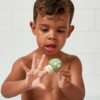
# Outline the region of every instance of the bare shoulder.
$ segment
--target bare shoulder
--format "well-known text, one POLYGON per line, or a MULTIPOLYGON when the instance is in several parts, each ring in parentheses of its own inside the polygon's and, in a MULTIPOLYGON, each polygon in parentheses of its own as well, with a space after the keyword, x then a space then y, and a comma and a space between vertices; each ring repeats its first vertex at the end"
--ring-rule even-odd
POLYGON ((63 59, 65 60, 63 60, 66 64, 67 65, 71 66, 69 67, 70 71, 73 75, 77 73, 83 74, 82 73, 82 65, 80 60, 78 56, 69 54, 63 53, 63 59))
POLYGON ((79 57, 78 57, 75 55, 73 55, 65 54, 66 60, 66 62, 67 60, 70 66, 71 80, 71 82, 77 86, 81 87, 81 89, 82 87, 84 91, 85 90, 84 85, 82 73, 82 65, 80 60, 79 57))
POLYGON ((80 60, 78 56, 74 55, 69 55, 67 56, 70 61, 70 70, 72 78, 72 83, 73 83, 83 88, 84 90, 84 84, 82 76, 82 65, 80 60))
POLYGON ((79 72, 82 73, 82 65, 80 60, 78 56, 74 55, 69 55, 70 63, 70 67, 72 68, 70 68, 73 73, 75 72, 79 72))
POLYGON ((30 65, 32 62, 32 54, 28 54, 28 55, 21 57, 14 62, 13 67, 21 67, 21 62, 22 62, 28 67, 30 67, 30 65))
POLYGON ((9 74, 5 81, 5 82, 8 81, 12 81, 21 80, 25 78, 26 74, 22 67, 21 62, 22 62, 28 67, 30 67, 31 61, 29 54, 28 56, 21 57, 19 58, 13 63, 11 72, 9 74))
POLYGON ((76 65, 80 65, 81 67, 81 62, 78 56, 74 55, 68 55, 68 57, 70 61, 71 65, 75 66, 76 65))
POLYGON ((80 64, 81 66, 81 62, 78 56, 69 54, 63 53, 63 57, 67 63, 68 62, 71 66, 72 65, 80 64))

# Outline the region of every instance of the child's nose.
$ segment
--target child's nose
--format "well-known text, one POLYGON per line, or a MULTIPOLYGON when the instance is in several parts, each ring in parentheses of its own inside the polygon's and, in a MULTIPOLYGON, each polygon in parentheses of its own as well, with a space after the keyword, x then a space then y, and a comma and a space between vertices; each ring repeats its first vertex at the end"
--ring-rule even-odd
POLYGON ((48 39, 51 40, 56 40, 56 33, 54 32, 50 32, 49 35, 48 39))

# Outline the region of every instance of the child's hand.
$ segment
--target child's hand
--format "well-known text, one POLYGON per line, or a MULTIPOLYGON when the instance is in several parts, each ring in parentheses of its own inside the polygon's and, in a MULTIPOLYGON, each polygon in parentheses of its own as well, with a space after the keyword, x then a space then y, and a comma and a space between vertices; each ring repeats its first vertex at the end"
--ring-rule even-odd
POLYGON ((61 71, 57 73, 56 78, 57 76, 58 85, 60 88, 69 87, 71 83, 71 76, 70 71, 61 71))
POLYGON ((42 89, 45 89, 46 88, 45 85, 44 86, 41 82, 42 78, 46 75, 47 72, 45 71, 41 71, 41 69, 43 66, 43 64, 45 60, 45 55, 43 55, 40 61, 40 62, 36 68, 36 60, 37 58, 35 54, 33 57, 32 66, 32 67, 30 70, 27 66, 26 67, 22 61, 21 63, 22 67, 26 73, 26 79, 25 77, 26 87, 28 87, 30 89, 37 88, 38 87, 42 89))

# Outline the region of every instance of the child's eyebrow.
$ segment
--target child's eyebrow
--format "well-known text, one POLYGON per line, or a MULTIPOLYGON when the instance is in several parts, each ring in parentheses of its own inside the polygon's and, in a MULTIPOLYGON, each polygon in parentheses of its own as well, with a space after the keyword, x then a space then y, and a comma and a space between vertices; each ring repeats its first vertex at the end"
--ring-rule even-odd
POLYGON ((44 24, 39 24, 39 26, 48 26, 50 25, 44 24))
MULTIPOLYGON (((39 24, 39 26, 44 26, 48 27, 50 25, 44 24, 39 24)), ((67 29, 67 26, 58 26, 58 28, 62 28, 67 29)))
POLYGON ((65 26, 59 26, 59 28, 62 28, 67 29, 67 27, 65 26))

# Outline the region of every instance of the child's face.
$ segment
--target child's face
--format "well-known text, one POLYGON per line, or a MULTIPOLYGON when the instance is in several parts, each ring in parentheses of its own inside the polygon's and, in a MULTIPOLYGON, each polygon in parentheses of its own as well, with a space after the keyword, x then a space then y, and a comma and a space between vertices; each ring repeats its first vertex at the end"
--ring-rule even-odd
POLYGON ((46 54, 51 55, 55 55, 53 54, 59 53, 59 52, 62 48, 64 45, 66 40, 70 35, 72 31, 74 28, 73 26, 69 26, 70 16, 69 14, 65 14, 61 16, 60 17, 57 21, 57 16, 52 16, 46 15, 48 16, 41 16, 39 13, 38 15, 35 23, 31 22, 30 24, 33 32, 36 36, 39 49, 41 51, 46 54))

